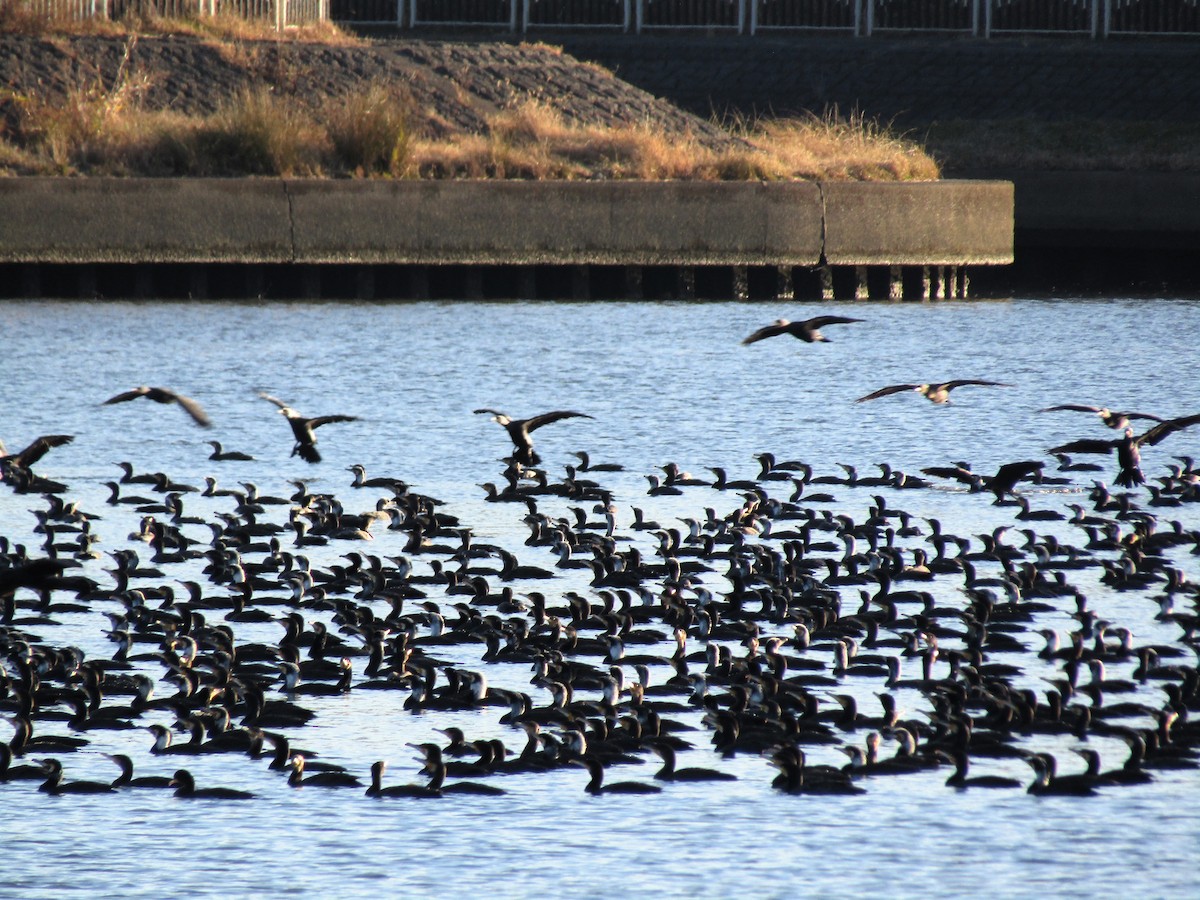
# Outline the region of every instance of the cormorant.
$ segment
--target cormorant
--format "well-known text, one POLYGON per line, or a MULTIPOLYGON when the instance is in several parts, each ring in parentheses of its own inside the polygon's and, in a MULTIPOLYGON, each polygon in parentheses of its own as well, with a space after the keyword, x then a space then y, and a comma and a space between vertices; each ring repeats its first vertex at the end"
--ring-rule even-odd
POLYGON ((357 421, 357 416, 341 415, 331 415, 307 418, 274 396, 261 392, 260 397, 273 403, 279 407, 279 412, 287 418, 293 432, 296 442, 290 455, 298 455, 303 459, 311 463, 320 462, 321 457, 316 448, 315 429, 323 425, 336 422, 357 421))
POLYGON ((575 417, 594 418, 587 414, 566 410, 552 411, 524 419, 513 419, 506 414, 490 408, 481 408, 473 411, 477 414, 491 414, 493 420, 506 429, 514 445, 513 460, 522 465, 537 465, 541 459, 534 451, 530 432, 546 424, 566 418, 575 417))
POLYGON ((789 334, 796 338, 805 342, 828 342, 819 329, 828 325, 854 323, 864 321, 859 319, 840 316, 827 315, 796 322, 781 318, 772 324, 759 329, 740 342, 747 345, 772 337, 784 334, 789 334))
POLYGON ((27 469, 33 464, 42 458, 50 449, 70 443, 74 440, 74 435, 54 434, 40 436, 20 451, 10 454, 5 452, 5 446, 0 441, 0 469, 14 468, 27 469))
POLYGON ((1115 449, 1118 457, 1119 473, 1114 483, 1127 489, 1146 482, 1140 467, 1140 449, 1143 444, 1154 446, 1173 433, 1200 423, 1200 413, 1159 422, 1141 435, 1135 437, 1132 428, 1127 427, 1122 438, 1110 440, 1084 439, 1071 442, 1048 450, 1050 454, 1067 453, 1109 453, 1115 449))
POLYGON ((182 407, 197 424, 203 427, 209 427, 211 423, 207 415, 199 403, 192 399, 168 389, 160 387, 139 386, 131 390, 116 395, 104 401, 102 405, 108 405, 132 400, 142 397, 163 404, 175 403, 182 407))
POLYGON ((942 404, 949 401, 949 392, 955 388, 967 385, 992 386, 1012 386, 1007 384, 993 381, 970 379, 964 379, 939 383, 905 384, 887 386, 857 399, 855 402, 863 402, 903 391, 916 391, 935 404, 942 404))
POLYGON ((1091 412, 1096 414, 1107 427, 1117 430, 1129 427, 1132 419, 1139 419, 1162 422, 1162 418, 1156 415, 1127 411, 1112 411, 1108 407, 1074 404, 1061 404, 1039 410, 1039 412, 1067 411, 1091 412))

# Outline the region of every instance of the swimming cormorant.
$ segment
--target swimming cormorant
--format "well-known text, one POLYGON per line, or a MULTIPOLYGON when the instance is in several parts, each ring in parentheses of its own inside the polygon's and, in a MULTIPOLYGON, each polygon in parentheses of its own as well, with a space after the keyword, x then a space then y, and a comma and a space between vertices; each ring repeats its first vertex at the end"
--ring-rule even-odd
POLYGON ((313 786, 320 787, 362 787, 362 782, 355 776, 345 771, 321 771, 305 776, 305 757, 301 754, 294 754, 290 760, 291 772, 288 779, 288 784, 293 787, 313 786))
POLYGON ((134 776, 134 765, 129 755, 119 754, 105 754, 105 756, 120 767, 121 773, 111 783, 112 788, 167 788, 173 786, 171 776, 134 776))
POLYGON ((629 781, 603 784, 604 770, 603 764, 597 759, 588 755, 581 758, 571 760, 571 763, 587 768, 591 777, 585 788, 586 792, 594 795, 605 794, 644 794, 661 793, 661 788, 657 785, 629 781))
POLYGON ((176 797, 206 799, 226 799, 230 800, 243 799, 251 799, 255 796, 252 792, 223 787, 196 788, 194 779, 191 773, 185 769, 179 769, 174 774, 170 784, 176 788, 174 793, 176 797))
POLYGON ((251 461, 255 458, 248 454, 238 451, 225 451, 220 441, 210 440, 206 442, 213 447, 213 451, 208 458, 215 461, 251 461))
POLYGON ((115 790, 111 784, 104 782, 82 781, 72 781, 68 782, 63 780, 63 767, 59 760, 52 758, 37 760, 45 771, 46 779, 39 787, 39 791, 53 795, 69 794, 81 794, 110 793, 115 790))

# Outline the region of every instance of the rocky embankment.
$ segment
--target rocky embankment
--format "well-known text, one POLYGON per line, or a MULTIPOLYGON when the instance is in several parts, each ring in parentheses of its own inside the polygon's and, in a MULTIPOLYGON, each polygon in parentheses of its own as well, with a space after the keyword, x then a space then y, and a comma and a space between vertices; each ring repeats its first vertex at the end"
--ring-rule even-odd
POLYGON ((411 100, 415 131, 443 138, 458 132, 486 132, 489 116, 530 99, 540 101, 558 110, 569 123, 616 126, 650 122, 663 134, 690 133, 716 148, 735 139, 718 127, 621 80, 597 65, 584 63, 548 45, 498 42, 467 43, 427 40, 388 41, 333 44, 263 41, 212 41, 188 36, 88 37, 37 37, 0 35, 0 83, 5 107, 32 93, 65 99, 74 91, 98 89, 108 91, 125 82, 148 109, 168 108, 191 114, 208 114, 245 88, 268 84, 274 92, 317 102, 350 94, 377 80, 402 90, 411 100))

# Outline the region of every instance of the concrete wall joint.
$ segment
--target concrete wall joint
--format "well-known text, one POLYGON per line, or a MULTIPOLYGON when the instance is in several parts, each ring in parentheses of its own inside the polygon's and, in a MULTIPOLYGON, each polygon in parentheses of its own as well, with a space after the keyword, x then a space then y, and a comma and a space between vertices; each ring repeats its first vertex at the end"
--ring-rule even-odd
POLYGON ((296 221, 296 215, 293 200, 292 193, 289 188, 289 183, 287 178, 281 178, 280 180, 285 198, 287 202, 287 211, 289 234, 289 261, 293 263, 297 262, 296 221))

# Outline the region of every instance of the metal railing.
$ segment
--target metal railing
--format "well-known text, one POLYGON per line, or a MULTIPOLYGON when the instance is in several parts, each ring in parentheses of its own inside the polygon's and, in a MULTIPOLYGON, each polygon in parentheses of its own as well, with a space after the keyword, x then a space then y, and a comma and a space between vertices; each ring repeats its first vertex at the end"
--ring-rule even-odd
MULTIPOLYGON (((330 0, 9 0, 13 5, 21 7, 33 14, 57 19, 80 20, 91 18, 118 19, 128 15, 153 15, 168 18, 202 18, 206 16, 227 15, 272 23, 279 29, 330 20, 330 0)), ((390 0, 390 5, 394 5, 397 0, 390 0)))
MULTIPOLYGON (((945 33, 987 38, 1004 35, 1079 35, 1100 38, 1122 35, 1200 35, 1200 0, 332 0, 332 20, 349 24, 390 25, 413 28, 466 26, 498 28, 520 33, 552 29, 602 29, 636 33, 666 30, 704 30, 753 35, 760 31, 837 32, 866 37, 891 33, 945 33)), ((63 0, 80 4, 89 0, 63 0)))
POLYGON ((229 14, 273 22, 278 29, 330 19, 348 24, 387 25, 407 28, 474 26, 525 32, 550 29, 604 29, 638 33, 659 30, 701 30, 753 35, 760 31, 842 32, 864 37, 890 33, 950 33, 986 38, 1007 34, 1080 35, 1101 38, 1124 35, 1200 35, 1200 0, 8 0, 36 14, 69 19, 112 18, 139 12, 175 17, 229 14))

